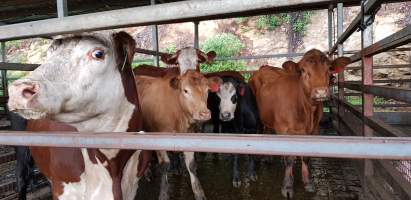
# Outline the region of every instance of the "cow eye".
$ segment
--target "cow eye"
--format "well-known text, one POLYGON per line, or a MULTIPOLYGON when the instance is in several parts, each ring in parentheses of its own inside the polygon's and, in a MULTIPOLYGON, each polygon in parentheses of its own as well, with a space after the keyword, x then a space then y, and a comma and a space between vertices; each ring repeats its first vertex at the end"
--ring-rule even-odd
POLYGON ((231 98, 231 100, 233 104, 237 103, 237 96, 235 95, 234 94, 231 98))
POLYGON ((92 58, 95 59, 99 60, 104 59, 105 53, 104 51, 100 49, 95 49, 97 50, 93 50, 91 53, 92 58))
POLYGON ((188 94, 188 90, 186 89, 183 90, 185 94, 188 94))

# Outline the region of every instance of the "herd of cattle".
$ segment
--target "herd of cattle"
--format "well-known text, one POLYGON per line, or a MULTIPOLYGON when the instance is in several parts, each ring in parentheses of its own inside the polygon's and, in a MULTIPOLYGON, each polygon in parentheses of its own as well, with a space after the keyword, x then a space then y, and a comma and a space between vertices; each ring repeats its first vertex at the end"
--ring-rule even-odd
MULTIPOLYGON (((254 133, 270 130, 278 134, 318 134, 323 108, 322 102, 328 98, 330 75, 338 72, 351 62, 348 58, 342 57, 330 61, 325 54, 315 49, 308 51, 298 63, 286 61, 281 68, 263 66, 254 73, 248 83, 244 79, 238 72, 230 71, 201 74, 199 64, 213 61, 216 55, 214 52, 204 53, 194 48, 184 48, 171 55, 165 54, 160 59, 167 64, 168 68, 159 68, 147 65, 138 67, 133 70, 131 66, 134 54, 135 42, 129 34, 123 32, 117 33, 94 33, 55 39, 49 50, 47 60, 29 75, 14 82, 9 88, 9 109, 27 119, 27 125, 24 129, 28 131, 55 131, 104 132, 174 132, 178 133, 201 132, 203 123, 211 119, 215 133, 254 133)), ((144 176, 152 156, 156 154, 161 170, 160 199, 169 199, 168 191, 167 170, 171 162, 166 151, 155 152, 138 150, 30 147, 31 154, 37 166, 51 183, 53 199, 68 200, 78 199, 93 200, 131 200, 135 198, 139 180, 144 176)), ((184 160, 189 173, 193 192, 196 200, 204 200, 206 197, 196 173, 196 166, 193 152, 184 152, 184 160)), ((285 174, 281 191, 284 197, 293 197, 293 167, 296 157, 285 157, 285 174)), ((302 179, 306 191, 313 192, 314 188, 310 179, 307 159, 301 157, 302 167, 302 179)), ((236 188, 241 184, 239 176, 238 157, 234 156, 233 184, 236 188)), ((252 180, 257 181, 254 160, 250 155, 248 174, 252 180)))

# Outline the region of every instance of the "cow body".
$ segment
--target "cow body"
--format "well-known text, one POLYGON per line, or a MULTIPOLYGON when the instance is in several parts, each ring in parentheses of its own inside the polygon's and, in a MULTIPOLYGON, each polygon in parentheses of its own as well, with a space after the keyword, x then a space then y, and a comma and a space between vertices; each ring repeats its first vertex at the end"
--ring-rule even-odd
MULTIPOLYGON (((259 122, 255 98, 251 91, 250 87, 245 82, 240 73, 236 72, 215 72, 217 73, 206 74, 208 75, 221 77, 223 81, 217 93, 209 93, 208 106, 212 113, 213 131, 215 133, 249 133, 256 134, 259 122), (221 125, 221 131, 219 130, 221 125)), ((239 169, 238 155, 234 155, 233 160, 233 186, 238 188, 241 184, 239 169)), ((249 155, 249 162, 248 175, 252 181, 256 181, 257 177, 255 169, 255 164, 253 156, 249 155)))
MULTIPOLYGON (((174 132, 178 133, 193 132, 193 128, 196 123, 210 119, 211 115, 206 105, 209 85, 210 81, 206 79, 203 75, 196 71, 188 70, 182 75, 171 77, 166 77, 158 78, 146 76, 137 76, 136 80, 137 84, 143 117, 143 125, 146 131, 161 132, 174 132)), ((190 178, 193 190, 196 200, 200 200, 205 199, 204 192, 196 175, 196 171, 194 157, 194 152, 184 152, 186 165, 190 174, 190 178)), ((166 152, 157 152, 158 157, 162 168, 162 175, 160 195, 160 199, 168 199, 167 169, 169 165, 169 159, 166 152)))
MULTIPOLYGON (((322 101, 328 98, 329 94, 328 88, 330 72, 336 71, 350 63, 350 59, 343 57, 331 61, 321 52, 315 49, 307 52, 301 60, 297 63, 289 61, 284 64, 288 65, 285 69, 268 67, 268 66, 261 67, 258 71, 254 73, 250 80, 250 85, 256 97, 260 118, 264 127, 274 130, 277 134, 300 135, 309 135, 318 133, 320 119, 322 115, 322 101)), ((292 171, 295 157, 285 157, 286 166, 285 175, 281 192, 286 197, 293 197, 293 173, 292 171)), ((303 182, 307 191, 315 191, 309 177, 308 163, 302 159, 302 176, 303 182)))
MULTIPOLYGON (((26 77, 13 83, 9 89, 10 98, 8 106, 11 111, 17 112, 25 118, 29 119, 27 131, 69 131, 92 132, 116 132, 137 131, 141 130, 142 124, 134 77, 131 68, 131 64, 134 53, 135 42, 129 35, 124 32, 108 34, 87 34, 55 40, 50 49, 47 61, 26 77)), ((138 184, 137 168, 141 151, 109 149, 31 147, 32 153, 35 161, 41 171, 51 181, 53 199, 73 199, 106 200, 134 199, 138 184)))

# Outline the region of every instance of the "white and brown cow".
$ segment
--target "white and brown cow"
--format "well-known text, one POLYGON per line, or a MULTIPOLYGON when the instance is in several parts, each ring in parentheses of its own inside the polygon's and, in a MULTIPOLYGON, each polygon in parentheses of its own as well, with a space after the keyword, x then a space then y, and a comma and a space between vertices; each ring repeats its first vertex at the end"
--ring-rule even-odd
MULTIPOLYGON (((55 40, 51 47, 46 61, 28 76, 14 82, 9 89, 10 98, 8 105, 10 110, 18 113, 26 119, 30 119, 28 130, 41 130, 93 132, 115 132, 140 131, 142 124, 136 86, 131 68, 131 64, 134 53, 135 41, 125 32, 114 33, 86 34, 67 37, 55 40)), ((32 151, 36 164, 51 182, 53 199, 119 200, 123 199, 130 200, 134 199, 137 188, 139 159, 141 151, 109 149, 63 148, 33 147, 32 151)))
POLYGON ((216 52, 212 51, 205 53, 198 49, 191 47, 186 47, 179 50, 173 54, 161 54, 161 60, 167 64, 167 68, 161 68, 149 65, 141 65, 133 70, 136 75, 146 75, 156 77, 162 77, 167 75, 171 76, 180 74, 180 75, 184 74, 188 70, 193 70, 200 71, 200 63, 208 63, 213 61, 216 56, 216 52))

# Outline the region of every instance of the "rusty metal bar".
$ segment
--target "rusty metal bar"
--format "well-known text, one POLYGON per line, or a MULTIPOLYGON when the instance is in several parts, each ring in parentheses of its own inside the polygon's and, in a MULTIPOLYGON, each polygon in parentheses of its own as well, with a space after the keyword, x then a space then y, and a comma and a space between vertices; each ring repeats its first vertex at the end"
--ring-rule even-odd
POLYGON ((390 49, 398 47, 411 42, 411 25, 407 26, 401 30, 383 39, 371 45, 350 57, 351 61, 354 62, 358 61, 363 57, 372 56, 390 49))
MULTIPOLYGON (((331 54, 337 50, 339 44, 341 44, 344 42, 356 31, 360 24, 361 20, 361 13, 356 16, 356 17, 351 23, 347 29, 340 35, 338 37, 337 41, 334 45, 329 52, 329 54, 331 54)), ((376 10, 383 2, 378 0, 368 0, 364 8, 364 13, 367 14, 376 10)))
MULTIPOLYGON (((395 68, 410 68, 411 66, 411 64, 400 64, 398 65, 375 65, 374 64, 373 69, 378 69, 395 68)), ((350 67, 346 67, 345 70, 351 70, 360 69, 363 67, 359 66, 352 66, 350 67)))
POLYGON ((405 134, 401 131, 395 128, 374 116, 363 116, 363 114, 362 110, 346 101, 347 100, 341 100, 337 99, 334 95, 333 100, 339 101, 340 104, 354 115, 360 119, 363 119, 364 123, 366 124, 376 131, 376 133, 382 136, 397 137, 407 137, 411 136, 411 135, 405 134))
POLYGON ((50 133, 38 132, 34 133, 24 132, 0 132, 0 144, 7 145, 22 145, 37 146, 103 148, 140 149, 155 150, 178 151, 212 152, 229 153, 271 155, 290 155, 324 157, 352 158, 394 159, 399 160, 407 160, 411 159, 411 138, 352 137, 332 136, 295 136, 240 134, 241 135, 217 134, 196 134, 156 133, 145 134, 127 133, 101 133, 97 134, 69 132, 63 133, 50 133))

